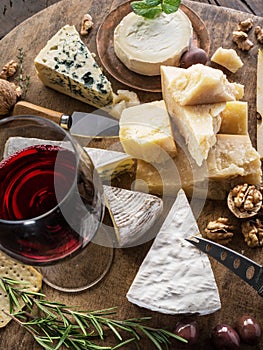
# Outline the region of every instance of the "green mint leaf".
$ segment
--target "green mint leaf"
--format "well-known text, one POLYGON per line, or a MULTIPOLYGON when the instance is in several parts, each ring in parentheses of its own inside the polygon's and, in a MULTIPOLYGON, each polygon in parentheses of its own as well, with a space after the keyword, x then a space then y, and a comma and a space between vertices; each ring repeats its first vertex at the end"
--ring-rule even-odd
POLYGON ((144 0, 140 2, 143 2, 151 7, 154 7, 160 5, 162 2, 162 0, 144 0))
MULTIPOLYGON (((152 7, 152 6, 146 3, 146 1, 135 1, 131 3, 131 6, 133 10, 136 14, 144 17, 150 19, 152 19, 158 16, 162 11, 161 7, 157 6, 152 7)), ((149 1, 151 0, 147 0, 149 1)))
POLYGON ((131 6, 134 12, 138 15, 151 19, 156 18, 162 11, 168 14, 172 13, 177 11, 180 5, 181 1, 182 0, 142 0, 140 1, 135 1, 131 2, 131 6))
POLYGON ((177 11, 179 8, 181 0, 164 0, 164 1, 161 5, 163 12, 165 12, 167 14, 173 13, 177 11))

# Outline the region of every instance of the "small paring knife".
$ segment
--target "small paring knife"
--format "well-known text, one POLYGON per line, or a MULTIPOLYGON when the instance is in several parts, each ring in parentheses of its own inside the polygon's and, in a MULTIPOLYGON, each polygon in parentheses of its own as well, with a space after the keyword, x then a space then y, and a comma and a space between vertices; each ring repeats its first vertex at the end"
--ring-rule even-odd
POLYGON ((58 124, 65 129, 70 131, 73 136, 96 137, 118 137, 119 133, 119 121, 110 117, 106 116, 102 110, 98 110, 95 112, 90 113, 80 112, 75 112, 71 115, 67 115, 63 113, 39 106, 29 102, 25 101, 19 101, 14 107, 13 116, 18 115, 31 115, 40 116, 48 119, 58 124))
POLYGON ((195 236, 185 240, 195 246, 202 251, 206 253, 215 259, 223 265, 229 269, 241 278, 256 290, 261 297, 263 297, 263 267, 252 260, 236 252, 231 249, 209 240, 199 236, 195 236))

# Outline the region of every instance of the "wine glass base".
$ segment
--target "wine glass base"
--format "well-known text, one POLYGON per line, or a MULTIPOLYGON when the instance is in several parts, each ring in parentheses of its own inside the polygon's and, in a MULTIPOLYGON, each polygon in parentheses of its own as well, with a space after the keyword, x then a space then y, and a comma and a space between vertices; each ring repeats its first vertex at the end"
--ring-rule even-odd
POLYGON ((38 268, 43 277, 43 280, 46 284, 55 289, 64 292, 80 292, 88 289, 94 286, 103 279, 109 270, 113 261, 114 253, 114 249, 110 246, 104 246, 90 242, 79 254, 63 262, 61 262, 55 265, 38 268))

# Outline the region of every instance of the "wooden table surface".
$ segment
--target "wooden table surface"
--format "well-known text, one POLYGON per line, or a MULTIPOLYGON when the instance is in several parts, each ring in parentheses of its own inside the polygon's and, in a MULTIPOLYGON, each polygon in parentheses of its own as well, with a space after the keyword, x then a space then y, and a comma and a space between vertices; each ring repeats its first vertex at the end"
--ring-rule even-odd
MULTIPOLYGON (((11 30, 23 21, 39 11, 40 11, 62 0, 18 0, 14 1, 8 0, 2 0, 0 6, 0 38, 7 34, 11 30)), ((194 1, 218 6, 222 6, 246 12, 251 13, 258 16, 263 16, 263 7, 262 0, 254 0, 250 1, 240 0, 194 0, 194 1)))
MULTIPOLYGON (((37 80, 33 72, 32 58, 51 34, 64 25, 64 21, 69 20, 74 24, 78 24, 80 19, 84 13, 91 12, 95 20, 95 27, 88 40, 93 50, 96 52, 95 39, 100 20, 112 9, 125 1, 121 0, 103 0, 99 2, 90 0, 81 0, 73 2, 69 0, 63 0, 45 9, 40 13, 27 20, 7 34, 7 23, 10 25, 8 31, 12 29, 12 23, 19 23, 19 11, 16 7, 19 1, 12 3, 4 0, 4 9, 0 10, 3 19, 0 23, 0 33, 7 35, 0 41, 0 66, 13 58, 18 47, 31 39, 33 43, 25 48, 26 52, 30 59, 25 62, 24 70, 32 75, 32 82, 36 89, 31 90, 28 95, 29 101, 42 104, 60 110, 66 102, 70 111, 77 108, 84 109, 83 105, 52 92, 45 90, 37 80), (8 15, 9 21, 5 22, 8 15)), ((117 317, 122 318, 144 316, 152 316, 152 325, 171 329, 180 316, 166 316, 138 308, 127 301, 125 295, 151 243, 151 241, 142 246, 126 249, 117 249, 111 270, 100 284, 88 291, 74 295, 57 292, 45 285, 43 290, 51 300, 59 300, 72 305, 81 305, 81 309, 97 309, 118 306, 117 317)), ((237 315, 245 314, 252 314, 258 318, 263 326, 263 300, 247 285, 227 270, 212 260, 212 264, 218 284, 222 302, 222 309, 214 314, 197 318, 201 328, 200 342, 197 349, 211 350, 208 340, 209 331, 219 322, 232 323, 237 315)), ((232 45, 229 34, 238 20, 247 18, 247 13, 263 16, 262 0, 246 2, 237 0, 201 1, 188 2, 192 7, 206 23, 212 40, 211 52, 223 42, 232 45), (246 12, 245 14, 223 8, 227 7, 246 12)), ((22 350, 41 349, 20 326, 12 322, 4 329, 0 330, 0 349, 11 350, 22 350)), ((257 46, 256 46, 246 58, 246 54, 241 54, 244 59, 250 60, 251 64, 247 64, 245 68, 246 74, 235 75, 243 84, 247 81, 248 88, 246 98, 251 103, 250 126, 250 133, 253 141, 255 134, 255 70, 257 46), (246 77, 248 73, 252 77, 248 81, 246 77)), ((204 209, 205 213, 198 218, 198 224, 203 227, 214 213, 222 209, 217 203, 208 201, 204 209)), ((232 246, 243 250, 245 254, 262 264, 262 249, 251 250, 236 240, 232 246)), ((31 14, 55 2, 21 0, 25 8, 33 10, 27 14, 31 14)), ((161 95, 152 95, 140 93, 140 97, 150 99, 159 98, 161 95)), ((141 348, 145 350, 154 350, 150 344, 146 343, 141 348)), ((258 24, 263 25, 263 18, 254 17, 258 24)), ((114 88, 124 87, 113 79, 114 88)), ((253 349, 263 349, 263 339, 261 344, 253 349)), ((128 350, 136 349, 129 345, 128 350)), ((27 18, 24 12, 21 18, 27 18)), ((242 349, 250 349, 243 345, 242 349)), ((160 221, 155 230, 161 225, 160 221)), ((169 210, 167 206, 164 213, 169 210)))

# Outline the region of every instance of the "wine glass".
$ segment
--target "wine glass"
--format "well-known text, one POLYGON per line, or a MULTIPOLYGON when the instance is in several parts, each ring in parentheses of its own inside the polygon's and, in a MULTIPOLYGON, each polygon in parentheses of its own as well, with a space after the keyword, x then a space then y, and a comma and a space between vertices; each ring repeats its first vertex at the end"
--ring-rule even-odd
POLYGON ((113 250, 110 236, 101 224, 104 214, 103 187, 91 160, 86 152, 70 134, 58 125, 44 118, 32 116, 17 116, 0 119, 0 156, 2 160, 0 164, 0 249, 11 257, 24 263, 35 266, 40 269, 46 283, 56 289, 67 292, 76 292, 89 288, 101 280, 109 270, 113 257, 113 250))

